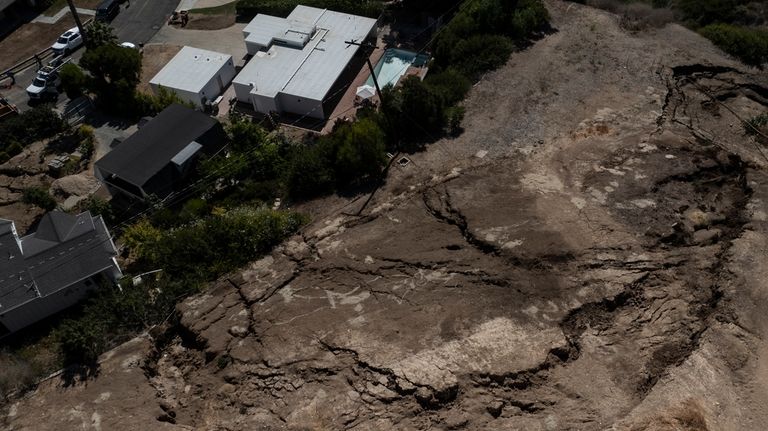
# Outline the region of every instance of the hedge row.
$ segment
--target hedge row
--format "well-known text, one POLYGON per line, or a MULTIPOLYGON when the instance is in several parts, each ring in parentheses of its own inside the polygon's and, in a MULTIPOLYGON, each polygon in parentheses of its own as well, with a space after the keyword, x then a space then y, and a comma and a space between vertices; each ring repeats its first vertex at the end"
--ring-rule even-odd
POLYGON ((298 4, 341 12, 370 17, 377 18, 383 9, 383 2, 379 0, 278 0, 238 0, 236 6, 237 15, 242 19, 249 19, 253 17, 257 14, 264 14, 282 17, 287 17, 298 4))

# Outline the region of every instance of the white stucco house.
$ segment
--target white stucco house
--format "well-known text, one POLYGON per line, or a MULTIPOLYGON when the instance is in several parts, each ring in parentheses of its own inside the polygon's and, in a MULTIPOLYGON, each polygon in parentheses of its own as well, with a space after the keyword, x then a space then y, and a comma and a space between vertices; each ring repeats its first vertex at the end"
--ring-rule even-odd
POLYGON ((212 102, 223 93, 236 74, 234 63, 231 55, 185 46, 150 80, 150 86, 157 95, 159 88, 163 87, 176 93, 182 101, 193 103, 196 107, 202 107, 207 102, 212 102))
POLYGON ((326 119, 333 107, 325 106, 340 78, 360 47, 345 43, 350 40, 360 42, 375 36, 377 22, 375 19, 299 5, 291 13, 287 18, 258 14, 243 30, 247 51, 252 57, 233 81, 237 100, 252 105, 255 111, 266 114, 272 112, 297 114, 319 119, 326 119))

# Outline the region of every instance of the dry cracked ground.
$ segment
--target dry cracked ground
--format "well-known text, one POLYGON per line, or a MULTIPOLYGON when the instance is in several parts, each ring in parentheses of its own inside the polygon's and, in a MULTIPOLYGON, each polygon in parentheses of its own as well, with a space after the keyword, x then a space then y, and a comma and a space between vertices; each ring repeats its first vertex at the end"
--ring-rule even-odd
POLYGON ((66 389, 54 378, 6 409, 5 426, 13 430, 113 429, 216 430, 449 430, 762 430, 768 422, 768 319, 764 310, 768 288, 768 162, 756 138, 745 135, 739 118, 751 118, 768 108, 768 77, 735 63, 694 33, 675 25, 633 33, 622 30, 616 16, 570 3, 548 1, 555 32, 510 59, 506 66, 484 77, 467 99, 466 133, 413 156, 411 165, 391 171, 389 181, 359 216, 354 215, 364 199, 349 202, 337 197, 318 204, 314 223, 273 253, 179 305, 181 323, 163 336, 139 338, 105 355, 99 378, 66 389))

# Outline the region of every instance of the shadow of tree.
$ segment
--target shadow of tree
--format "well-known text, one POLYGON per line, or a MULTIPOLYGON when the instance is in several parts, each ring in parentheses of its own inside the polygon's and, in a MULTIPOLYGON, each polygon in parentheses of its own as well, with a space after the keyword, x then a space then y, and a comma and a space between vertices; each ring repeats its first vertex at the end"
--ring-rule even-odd
POLYGON ((65 387, 72 387, 96 378, 100 375, 101 370, 100 365, 97 361, 95 361, 85 364, 75 364, 65 367, 60 377, 65 387))

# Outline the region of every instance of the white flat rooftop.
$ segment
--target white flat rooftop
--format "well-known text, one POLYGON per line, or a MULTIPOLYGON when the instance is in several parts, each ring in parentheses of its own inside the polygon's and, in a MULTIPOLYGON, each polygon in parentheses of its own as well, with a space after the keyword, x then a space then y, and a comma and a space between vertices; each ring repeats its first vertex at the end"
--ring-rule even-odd
POLYGON ((219 72, 224 65, 231 61, 232 55, 185 46, 150 80, 150 84, 197 93, 219 72))
POLYGON ((270 48, 266 51, 259 51, 247 64, 233 81, 243 85, 253 84, 252 93, 274 98, 279 92, 315 100, 322 100, 341 74, 359 47, 354 45, 346 45, 345 40, 363 41, 377 24, 375 19, 299 5, 291 13, 287 18, 280 18, 259 14, 243 30, 246 40, 270 48), (302 40, 308 33, 310 37, 301 48, 302 40))

